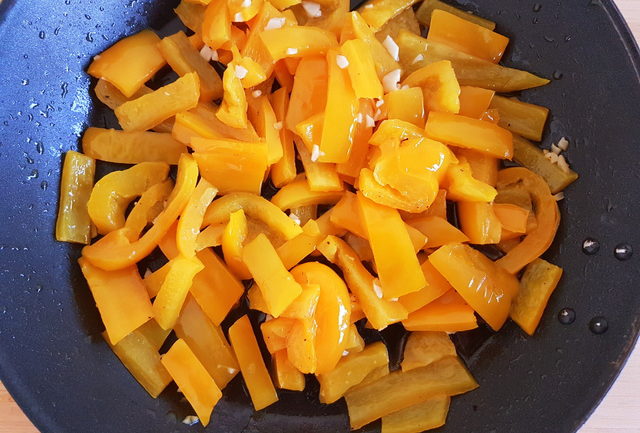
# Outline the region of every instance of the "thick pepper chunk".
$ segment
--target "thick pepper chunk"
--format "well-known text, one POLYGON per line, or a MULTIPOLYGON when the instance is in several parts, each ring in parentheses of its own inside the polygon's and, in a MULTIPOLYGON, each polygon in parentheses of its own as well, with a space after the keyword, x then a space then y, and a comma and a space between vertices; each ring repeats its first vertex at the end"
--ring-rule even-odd
POLYGON ((273 379, 277 388, 295 391, 303 391, 305 387, 305 377, 289 360, 286 350, 282 350, 272 354, 272 373, 273 379))
POLYGON ((91 221, 87 205, 94 185, 95 159, 74 151, 70 151, 66 153, 61 177, 59 210, 56 225, 56 240, 61 241, 89 244, 91 239, 91 221))
POLYGON ((206 179, 202 178, 199 182, 183 211, 178 221, 176 237, 176 241, 179 252, 186 257, 192 257, 196 255, 196 243, 205 212, 217 194, 218 190, 209 183, 206 179))
POLYGON ((409 336, 406 343, 404 351, 403 360, 401 364, 402 371, 406 372, 417 368, 424 367, 440 360, 446 357, 456 356, 456 350, 454 345, 447 333, 443 332, 412 332, 409 336))
POLYGON ((443 426, 445 424, 451 400, 449 396, 438 395, 430 398, 423 402, 383 417, 382 424, 381 433, 420 433, 443 426))

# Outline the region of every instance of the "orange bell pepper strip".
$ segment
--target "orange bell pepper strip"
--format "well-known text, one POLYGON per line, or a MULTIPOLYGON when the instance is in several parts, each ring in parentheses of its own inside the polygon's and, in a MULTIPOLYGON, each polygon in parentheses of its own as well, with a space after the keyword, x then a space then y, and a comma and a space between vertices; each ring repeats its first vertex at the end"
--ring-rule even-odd
POLYGON ((214 201, 207 211, 204 218, 203 225, 210 225, 227 223, 229 219, 229 214, 242 208, 248 217, 260 220, 276 232, 280 233, 288 240, 292 239, 302 233, 302 228, 289 218, 285 213, 272 203, 262 197, 253 194, 245 193, 232 193, 224 196, 214 201))
POLYGON ((429 209, 429 203, 423 200, 417 201, 409 199, 396 190, 388 186, 382 185, 375 179, 372 171, 367 168, 363 168, 360 173, 357 183, 357 187, 364 196, 378 204, 412 213, 419 213, 429 209))
POLYGON ((231 14, 229 10, 228 2, 224 1, 212 1, 206 8, 204 12, 200 14, 201 23, 199 26, 202 32, 202 38, 205 44, 212 49, 216 50, 224 46, 226 42, 232 39, 231 30, 231 14))
POLYGON ((330 49, 337 46, 336 38, 334 34, 328 31, 316 27, 296 26, 289 26, 260 32, 260 38, 274 62, 289 57, 294 57, 299 58, 318 54, 322 55, 327 53, 330 49))
POLYGON ((191 287, 193 279, 205 266, 195 257, 190 257, 178 256, 170 261, 171 264, 160 289, 153 304, 153 308, 154 316, 159 325, 165 330, 173 328, 178 319, 180 312, 191 287))
POLYGON ((379 80, 383 81, 384 77, 391 72, 400 68, 397 60, 393 58, 382 44, 376 37, 374 31, 357 11, 350 12, 350 19, 348 23, 352 28, 354 37, 349 39, 358 38, 367 44, 373 58, 379 80))
POLYGON ((424 234, 428 240, 424 248, 437 248, 448 243, 459 243, 468 242, 469 238, 461 231, 451 224, 445 219, 435 216, 424 216, 410 221, 409 224, 424 234))
POLYGON ((479 386, 457 357, 448 357, 427 366, 406 372, 397 371, 367 385, 348 392, 345 396, 349 413, 351 428, 355 430, 377 419, 422 402, 431 397, 441 395, 457 395, 473 390, 479 386), (371 396, 382 395, 388 397, 383 399, 372 399, 371 396))
POLYGON ((406 342, 401 367, 402 371, 405 372, 418 368, 423 367, 438 361, 446 357, 454 357, 457 355, 455 346, 446 332, 417 331, 410 334, 406 342))
POLYGON ((160 327, 155 320, 151 319, 135 331, 135 332, 139 333, 148 340, 151 345, 155 351, 159 351, 163 345, 171 331, 165 330, 160 327))
POLYGON ((214 247, 222 245, 222 236, 227 225, 221 224, 209 226, 200 232, 197 237, 196 242, 196 250, 197 252, 209 247, 214 247))
POLYGON ((114 111, 123 130, 128 131, 144 131, 152 128, 178 113, 182 111, 190 110, 196 106, 200 97, 200 81, 198 75, 192 72, 185 75, 174 82, 160 88, 156 91, 124 103, 114 111))
POLYGON ((477 151, 457 148, 455 153, 459 160, 466 160, 470 165, 472 177, 491 186, 495 187, 497 180, 499 163, 499 159, 494 157, 477 151))
POLYGON ((460 103, 459 99, 460 91, 460 87, 454 70, 450 61, 444 60, 423 67, 413 72, 403 81, 403 85, 422 88, 425 107, 426 111, 434 111, 457 114, 460 109, 460 103))
MULTIPOLYGON (((308 148, 298 140, 294 140, 299 156, 304 168, 305 174, 310 191, 324 192, 341 191, 344 189, 342 180, 340 179, 336 170, 336 165, 331 163, 319 162, 318 159, 313 160, 314 155, 310 152, 308 148)), ((318 152, 318 147, 316 146, 314 151, 318 152)))
POLYGON ((236 277, 243 280, 252 278, 249 271, 242 261, 242 248, 248 234, 247 220, 243 210, 239 209, 229 215, 229 221, 223 233, 222 240, 222 248, 226 264, 236 277))
POLYGON ((127 369, 147 392, 154 398, 157 398, 173 379, 161 363, 161 359, 158 350, 148 338, 144 334, 140 328, 125 337, 116 345, 112 345, 106 333, 103 334, 105 341, 127 369))
MULTIPOLYGON (((351 325, 350 324, 347 340, 345 347, 345 353, 343 353, 343 358, 346 352, 353 353, 358 353, 362 352, 365 348, 365 344, 364 340, 359 333, 356 326, 354 324, 353 311, 352 309, 351 325)), ((352 298, 352 307, 353 309, 353 296, 352 298)))
POLYGON ((316 372, 318 365, 318 356, 316 340, 317 334, 317 323, 315 318, 307 319, 295 320, 287 339, 287 356, 292 365, 302 373, 307 374, 312 374, 316 372))
POLYGON ((195 188, 198 175, 197 165, 191 156, 183 154, 179 162, 176 180, 176 184, 165 208, 157 217, 154 224, 139 240, 131 243, 127 237, 127 230, 117 230, 108 234, 95 243, 83 249, 83 256, 94 265, 106 270, 113 270, 125 268, 136 263, 153 251, 183 210, 195 188))
POLYGON ((249 143, 231 139, 207 139, 194 137, 190 143, 196 151, 193 156, 198 163, 202 176, 206 179, 223 194, 234 192, 247 192, 259 195, 268 163, 268 154, 267 145, 261 141, 249 143))
POLYGON ((427 136, 431 138, 453 146, 476 150, 501 159, 511 159, 513 155, 513 146, 512 133, 492 123, 457 115, 446 113, 430 112, 425 129, 427 136))
POLYGON ((508 317, 511 301, 518 291, 518 280, 478 251, 464 244, 449 244, 442 247, 429 256, 429 261, 449 282, 469 305, 495 330, 500 329, 508 317))
POLYGON ((149 187, 162 182, 167 178, 169 167, 166 163, 157 162, 139 163, 125 170, 112 172, 106 175, 95 184, 87 205, 88 211, 92 221, 100 234, 105 234, 125 226, 125 212, 129 204, 137 197, 143 194, 149 187))
POLYGON ((177 230, 178 222, 176 219, 172 224, 158 243, 158 246, 165 257, 169 260, 173 259, 179 255, 179 251, 177 245, 177 230))
POLYGON ((129 132, 117 130, 90 127, 85 132, 82 139, 82 148, 87 156, 103 161, 116 163, 133 164, 144 162, 165 162, 169 164, 177 164, 181 154, 187 151, 186 147, 167 133, 161 133, 145 131, 133 131, 129 132))
POLYGON ((480 245, 493 244, 497 243, 501 240, 502 226, 500 220, 497 216, 491 203, 461 201, 457 203, 458 216, 461 229, 465 235, 467 235, 471 243, 480 245))
POLYGON ((520 283, 520 290, 518 294, 514 299, 511 307, 510 316, 527 334, 533 335, 539 323, 548 301, 551 295, 557 286, 562 276, 563 270, 559 267, 538 258, 526 267, 520 283))
POLYGON ((302 287, 303 291, 287 308, 280 317, 303 320, 309 319, 313 320, 314 318, 321 293, 321 289, 319 284, 303 284, 302 287))
POLYGON ((560 219, 560 214, 557 202, 553 197, 546 182, 539 176, 525 168, 515 167, 499 171, 498 184, 498 190, 512 184, 521 183, 529 192, 533 201, 537 223, 537 227, 529 232, 520 244, 495 263, 510 273, 515 274, 538 257, 547 250, 555 238, 560 219))
POLYGON ((428 26, 430 22, 433 11, 438 9, 446 11, 459 17, 471 22, 482 26, 490 30, 494 30, 496 26, 496 23, 469 12, 460 9, 439 0, 426 0, 421 4, 416 13, 417 17, 421 24, 428 26))
POLYGON ((155 298, 160 290, 168 272, 172 265, 168 262, 160 268, 155 271, 151 272, 150 271, 146 272, 143 281, 147 290, 150 299, 155 298))
POLYGON ((272 197, 271 202, 283 210, 301 207, 301 206, 327 204, 334 204, 339 201, 343 194, 343 191, 331 191, 327 192, 317 191, 311 191, 309 184, 304 176, 286 185, 282 188, 272 197))
POLYGON ((247 89, 257 86, 266 81, 268 77, 263 66, 250 57, 242 57, 236 45, 232 45, 231 50, 232 56, 237 68, 236 74, 238 74, 244 88, 247 89))
POLYGON ((246 314, 236 321, 229 329, 229 338, 239 364, 242 375, 252 400, 253 404, 255 410, 260 410, 278 401, 278 397, 266 367, 250 323, 246 314))
POLYGON ((222 396, 222 392, 205 368, 184 340, 179 339, 161 359, 162 363, 172 377, 183 394, 195 411, 203 426, 207 426, 210 420, 211 414, 215 406, 222 396))
POLYGON ((350 291, 354 293, 358 299, 362 309, 368 319, 377 330, 381 330, 394 323, 406 319, 408 313, 400 303, 384 299, 378 296, 374 287, 378 284, 376 280, 362 264, 359 258, 353 249, 341 239, 334 236, 329 236, 318 245, 318 249, 327 259, 341 268, 350 291))
POLYGON ((284 266, 272 244, 264 234, 261 234, 243 247, 243 260, 249 271, 259 287, 266 303, 270 314, 277 317, 301 294, 302 290, 301 286, 294 279, 284 266))
MULTIPOLYGON (((295 323, 294 319, 282 317, 267 320, 261 324, 260 329, 267 349, 272 355, 276 353, 287 349, 287 339, 295 323)), ((262 299, 260 294, 260 290, 254 285, 249 292, 250 301, 258 298, 262 299), (254 297, 250 296, 252 292, 257 296, 254 297)), ((261 302, 250 302, 251 309, 262 311, 263 306, 266 310, 266 305, 253 305, 261 302)))
POLYGON ((319 149, 321 142, 322 131, 324 124, 325 113, 321 112, 313 115, 307 119, 302 121, 295 126, 295 132, 297 135, 303 142, 309 151, 315 150, 316 151, 318 158, 320 153, 319 149))
POLYGON ((473 177, 470 165, 466 160, 461 160, 458 164, 451 165, 447 171, 445 182, 447 190, 447 195, 450 200, 456 201, 479 202, 492 202, 497 195, 496 189, 490 185, 483 182, 473 177))
MULTIPOLYGON (((202 116, 196 113, 192 111, 184 112, 176 114, 174 124, 171 133, 175 140, 190 146, 192 137, 213 138, 225 138, 224 134, 215 128, 202 116)), ((214 118, 220 123, 222 123, 215 116, 215 111, 214 114, 214 118)))
POLYGON ((207 180, 203 178, 199 182, 183 211, 178 222, 176 239, 179 253, 186 257, 192 257, 196 255, 196 247, 197 239, 205 212, 217 194, 217 189, 210 184, 207 180))
POLYGON ((175 327, 175 331, 178 338, 185 341, 221 390, 239 373, 239 367, 234 354, 221 328, 215 325, 209 320, 193 297, 188 295, 175 327))
POLYGON ((283 145, 281 140, 280 131, 283 127, 282 123, 278 123, 274 110, 266 94, 256 98, 250 98, 249 111, 249 119, 256 129, 257 133, 266 143, 268 159, 268 164, 271 165, 279 161, 283 156, 283 145))
MULTIPOLYGON (((218 119, 216 113, 221 109, 217 106, 212 104, 199 103, 190 113, 196 114, 208 127, 224 137, 244 141, 255 141, 259 138, 252 125, 249 123, 246 128, 234 128, 227 125, 218 119)), ((201 135, 205 138, 219 138, 217 135, 210 137, 206 135, 201 135)), ((186 144, 190 145, 190 139, 186 144)), ((197 130, 198 134, 203 131, 197 130)))
POLYGON ((426 283, 406 228, 397 210, 380 205, 368 199, 359 193, 358 198, 359 208, 362 220, 370 241, 381 282, 383 295, 386 299, 399 297, 420 290, 426 283))
POLYGON ((448 45, 457 50, 493 63, 499 63, 509 42, 509 38, 492 31, 482 26, 475 24, 448 12, 441 10, 434 10, 432 14, 427 40, 442 43, 448 45))
POLYGON ((204 4, 194 3, 187 0, 181 0, 177 7, 174 10, 174 11, 183 24, 188 28, 195 32, 200 31, 202 27, 203 18, 206 7, 204 4))
POLYGON ((293 366, 289 360, 286 350, 282 350, 272 354, 272 376, 277 388, 295 391, 303 391, 305 387, 305 378, 303 374, 293 366))
MULTIPOLYGON (((368 46, 363 40, 358 39, 354 39, 343 42, 341 49, 341 55, 347 59, 346 67, 356 98, 374 98, 381 99, 383 96, 383 88, 380 79, 377 74, 374 59, 368 46)), ((341 65, 345 65, 345 61, 341 59, 341 65)))
POLYGON ((379 146, 381 147, 388 144, 399 146, 401 142, 411 138, 415 139, 424 138, 424 130, 408 122, 397 119, 390 119, 382 121, 369 140, 369 143, 374 146, 379 146))
POLYGON ((425 114, 423 92, 421 88, 417 87, 409 87, 411 88, 400 89, 387 93, 384 97, 385 106, 387 111, 387 119, 399 119, 413 124, 419 127, 423 127, 425 122, 425 114))
POLYGON ((365 347, 363 351, 347 355, 340 360, 334 369, 324 374, 317 375, 318 382, 320 383, 320 390, 319 397, 322 404, 329 404, 333 403, 342 397, 350 388, 361 383, 364 378, 374 370, 389 363, 389 358, 386 346, 381 342, 375 342, 365 347))
POLYGON ((292 6, 296 5, 301 3, 301 0, 272 0, 271 2, 278 10, 283 11, 284 11, 292 6))
POLYGON ((493 206, 494 211, 501 223, 503 229, 520 234, 526 233, 529 216, 529 210, 510 204, 503 204, 495 203, 493 206))
POLYGON ((317 211, 318 205, 310 205, 308 206, 304 206, 297 208, 292 208, 289 213, 290 218, 297 220, 296 221, 300 220, 300 225, 303 226, 311 220, 317 218, 317 211))
POLYGON ((382 417, 382 422, 381 433, 418 433, 437 428, 443 426, 446 421, 451 399, 449 396, 438 395, 430 398, 421 403, 411 406, 407 408, 382 417))
POLYGON ((95 159, 74 151, 70 151, 65 154, 65 158, 61 178, 59 206, 56 224, 56 237, 58 241, 89 244, 91 239, 91 221, 87 205, 94 185, 95 159))
POLYGON ((423 216, 434 216, 442 218, 446 220, 447 218, 447 203, 446 199, 447 195, 447 191, 444 189, 440 189, 434 201, 425 212, 418 214, 404 213, 403 218, 408 221, 419 218, 423 216))
MULTIPOLYGON (((369 242, 365 239, 351 233, 347 233, 344 237, 344 239, 349 246, 356 252, 361 261, 373 262, 373 253, 370 246, 369 242)), ((365 316, 363 314, 361 318, 365 316)))
POLYGON ((364 5, 359 7, 358 10, 362 17, 372 29, 374 31, 378 31, 390 20, 412 6, 413 4, 417 3, 417 0, 371 0, 364 5))
POLYGON ((227 2, 232 20, 234 22, 246 22, 250 20, 256 16, 260 12, 264 0, 253 0, 248 3, 242 0, 229 0, 227 2))
POLYGON ((216 113, 216 117, 222 122, 231 127, 241 129, 247 128, 248 124, 247 111, 248 106, 242 82, 240 78, 243 74, 243 69, 239 69, 235 62, 230 62, 223 75, 223 81, 224 95, 220 108, 216 113))
POLYGON ((418 310, 442 296, 453 288, 448 282, 435 268, 427 259, 420 265, 428 284, 420 290, 400 297, 398 301, 405 308, 408 313, 412 313, 418 310))
POLYGON ((106 330, 109 339, 112 345, 118 344, 125 337, 145 323, 153 316, 151 304, 144 285, 136 267, 132 266, 114 271, 105 271, 95 266, 82 256, 78 261, 96 303, 106 330))
POLYGON ((198 252, 196 258, 204 265, 204 269, 195 275, 190 290, 191 294, 214 325, 219 326, 231 310, 238 302, 244 293, 244 287, 240 281, 231 273, 215 252, 208 248, 206 248, 198 252))
POLYGON ((331 50, 327 53, 328 73, 328 90, 325 114, 317 160, 321 162, 343 163, 347 161, 353 140, 353 130, 359 106, 359 101, 353 89, 348 72, 341 67, 339 55, 336 50, 331 50))
POLYGON ((320 286, 320 295, 316 310, 315 318, 317 325, 315 342, 317 358, 317 367, 313 373, 322 374, 331 371, 336 365, 345 349, 346 341, 346 334, 349 328, 351 308, 350 297, 346 286, 342 279, 330 268, 325 265, 315 262, 307 262, 292 268, 291 275, 301 284, 316 284, 320 286))
POLYGON ((454 289, 452 298, 446 294, 442 296, 418 310, 410 314, 408 318, 402 322, 406 330, 413 331, 427 331, 446 332, 453 333, 477 328, 477 321, 473 309, 462 300, 454 289))
POLYGON ((495 91, 478 87, 466 86, 461 86, 459 99, 460 103, 460 109, 459 114, 463 116, 479 119, 483 118, 482 117, 489 108, 495 95, 495 91))
POLYGON ((132 36, 122 39, 101 54, 95 57, 87 71, 93 77, 106 80, 118 88, 126 97, 130 97, 135 93, 161 69, 166 63, 157 47, 160 38, 151 30, 145 30, 132 36))
POLYGON ((223 94, 222 81, 220 77, 211 64, 201 56, 198 50, 192 46, 184 32, 180 31, 179 32, 164 38, 158 44, 158 48, 167 62, 178 75, 182 76, 188 73, 194 72, 199 76, 200 82, 200 99, 203 101, 209 101, 221 98, 223 94))
POLYGON ((277 252, 286 269, 291 269, 306 257, 315 251, 317 244, 327 235, 320 230, 318 223, 314 220, 309 220, 303 227, 304 232, 292 239, 287 241, 277 248, 277 252))
POLYGON ((271 102, 276 117, 276 121, 279 122, 280 127, 279 131, 283 154, 281 159, 271 166, 271 179, 275 186, 279 188, 290 182, 296 177, 297 173, 295 163, 296 156, 293 141, 293 136, 290 130, 283 126, 286 121, 287 111, 290 104, 289 95, 286 89, 281 88, 271 94, 271 102))
POLYGON ((346 162, 337 164, 336 169, 338 174, 349 177, 354 179, 358 177, 360 170, 366 166, 367 162, 367 157, 369 150, 369 141, 373 132, 373 127, 365 121, 367 115, 372 118, 374 114, 371 102, 361 98, 358 114, 356 116, 357 119, 363 118, 363 122, 356 122, 354 129, 353 136, 349 158, 346 162))
POLYGON ((327 95, 328 69, 327 61, 325 56, 309 56, 302 58, 299 64, 295 75, 285 122, 285 126, 292 132, 296 132, 296 126, 301 122, 305 121, 313 115, 323 113, 326 107, 327 95))
POLYGON ((170 195, 173 188, 173 182, 169 179, 163 182, 153 185, 143 193, 125 220, 124 228, 127 229, 130 240, 134 241, 138 239, 144 228, 156 218, 164 208, 164 203, 170 195))

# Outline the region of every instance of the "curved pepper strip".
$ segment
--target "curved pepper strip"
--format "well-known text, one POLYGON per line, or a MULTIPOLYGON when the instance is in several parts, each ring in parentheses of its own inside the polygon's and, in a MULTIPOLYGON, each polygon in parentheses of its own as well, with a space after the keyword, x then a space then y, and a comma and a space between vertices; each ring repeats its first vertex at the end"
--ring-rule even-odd
POLYGON ((157 217, 164 208, 164 204, 173 189, 173 181, 168 179, 163 182, 156 184, 152 186, 144 192, 127 217, 124 226, 128 231, 128 236, 131 241, 137 240, 145 227, 157 217))
POLYGON ((310 205, 327 204, 336 204, 341 198, 344 191, 312 191, 306 178, 301 176, 300 178, 286 185, 277 192, 272 198, 271 202, 283 210, 310 205))
POLYGON ((203 222, 203 226, 227 223, 232 212, 242 209, 248 217, 263 221, 265 224, 284 236, 288 240, 292 239, 303 232, 302 228, 298 225, 276 206, 264 198, 260 196, 248 193, 232 193, 226 195, 215 201, 210 205, 205 214, 203 222))
POLYGON ((105 234, 125 226, 125 212, 131 201, 145 192, 149 187, 164 181, 167 177, 170 165, 160 162, 144 162, 122 171, 115 171, 106 175, 96 183, 87 204, 90 217, 100 234, 105 234))
POLYGON ((216 117, 221 121, 230 127, 242 129, 246 128, 248 124, 247 111, 248 106, 244 89, 239 75, 238 66, 232 61, 228 66, 223 75, 223 83, 224 95, 220 108, 216 113, 216 117))
POLYGON ((197 164, 191 156, 184 153, 179 161, 175 187, 169 199, 166 208, 156 219, 154 224, 139 240, 132 242, 127 238, 128 230, 124 229, 111 232, 95 243, 84 248, 82 252, 84 257, 94 265, 103 269, 110 270, 121 269, 136 263, 151 253, 178 217, 186 205, 195 188, 198 177, 198 169, 197 164))
POLYGON ((179 252, 186 257, 192 257, 196 255, 197 240, 204 215, 208 207, 216 196, 218 190, 205 179, 201 178, 193 193, 183 211, 178 222, 176 240, 179 252))
POLYGON ((242 248, 248 234, 247 220, 243 210, 239 209, 229 215, 229 221, 226 226, 222 236, 222 249, 225 261, 228 267, 237 278, 245 280, 251 278, 251 274, 242 260, 242 248))
POLYGON ((525 187, 529 192, 534 205, 537 222, 537 227, 529 232, 521 243, 496 262, 502 268, 513 274, 518 272, 545 252, 553 242, 560 222, 560 214, 557 202, 553 197, 547 183, 540 176, 525 168, 517 167, 500 170, 498 177, 498 189, 518 183, 525 187))

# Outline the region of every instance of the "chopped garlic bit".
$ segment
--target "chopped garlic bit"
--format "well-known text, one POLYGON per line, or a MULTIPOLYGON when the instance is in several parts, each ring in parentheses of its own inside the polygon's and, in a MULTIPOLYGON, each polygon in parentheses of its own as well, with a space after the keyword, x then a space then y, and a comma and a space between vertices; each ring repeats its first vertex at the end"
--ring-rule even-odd
POLYGON ((557 164, 565 173, 569 173, 570 172, 570 168, 568 163, 563 155, 560 155, 558 158, 557 164))
POLYGON ((321 17, 322 15, 322 11, 320 6, 318 3, 306 1, 302 1, 302 6, 305 11, 309 17, 316 18, 321 17))
POLYGON ((349 62, 347 58, 345 56, 341 55, 337 55, 336 58, 336 62, 338 66, 340 69, 344 69, 348 67, 349 66, 349 62))
POLYGON ((412 64, 415 64, 419 62, 424 60, 424 58, 423 54, 419 54, 413 59, 412 64))
POLYGON ((281 121, 274 123, 273 127, 277 130, 281 130, 283 127, 283 122, 281 121))
POLYGON ((390 298, 390 301, 395 302, 399 301, 399 298, 390 298))
POLYGON ((143 278, 147 278, 149 276, 153 273, 148 267, 145 271, 144 276, 143 278))
POLYGON ((383 87, 386 92, 390 92, 396 90, 398 90, 399 86, 399 82, 401 77, 401 69, 396 69, 386 74, 383 78, 383 87))
POLYGON ((238 65, 235 68, 235 76, 240 79, 244 79, 247 75, 248 74, 248 70, 242 66, 238 65))
POLYGON ((557 155, 559 155, 561 152, 562 151, 560 147, 559 147, 554 144, 552 144, 551 147, 551 151, 557 155))
POLYGON ((286 19, 283 17, 275 17, 277 18, 272 18, 268 21, 266 26, 265 26, 264 30, 270 30, 282 28, 284 26, 286 19))
POLYGON ((262 94, 262 91, 258 89, 259 90, 255 90, 252 92, 252 96, 255 98, 259 98, 262 94))
POLYGON ((218 61, 219 59, 218 53, 217 50, 212 50, 211 56, 211 60, 214 61, 218 61))
POLYGON ((562 137, 559 141, 557 145, 557 147, 558 147, 564 151, 567 151, 569 146, 569 141, 564 137, 562 137))
POLYGON ((243 14, 240 12, 239 12, 235 14, 233 20, 235 22, 242 22, 244 21, 243 14))
POLYGON ((209 47, 209 46, 205 44, 200 51, 200 54, 203 59, 207 61, 211 61, 214 53, 216 53, 216 58, 217 56, 217 52, 209 47))
POLYGON ((557 201, 560 201, 564 199, 564 193, 562 192, 560 192, 554 195, 553 194, 553 198, 557 201))
POLYGON ((394 60, 397 61, 399 60, 399 47, 392 37, 389 34, 385 39, 382 44, 389 53, 394 60))
POLYGON ((358 114, 355 119, 355 122, 358 123, 362 123, 363 121, 363 115, 362 113, 358 113, 358 114))
POLYGON ((383 99, 379 99, 381 100, 376 101, 375 106, 379 108, 380 107, 385 104, 383 99))
POLYGON ((349 351, 344 350, 342 355, 343 357, 349 355, 349 351))
POLYGON ((184 424, 189 425, 191 426, 196 424, 200 421, 198 417, 194 415, 189 415, 184 418, 182 422, 184 424))
POLYGON ((290 212, 289 218, 293 220, 297 225, 301 225, 301 218, 300 220, 299 216, 292 212, 291 214, 290 212))
POLYGON ((400 89, 401 90, 405 90, 410 88, 410 86, 405 84, 401 86, 400 89))
POLYGON ((373 289, 376 295, 379 299, 382 299, 383 298, 383 294, 381 286, 379 284, 379 280, 377 279, 376 278, 373 282, 373 289))
POLYGON ((266 314, 265 319, 265 321, 268 321, 273 319, 273 316, 269 314, 266 314))
POLYGON ((375 122, 374 118, 368 115, 366 115, 366 127, 373 127, 375 126, 375 122))
POLYGON ((246 8, 250 7, 252 3, 252 0, 243 0, 241 4, 241 7, 246 8))
POLYGON ((312 148, 311 160, 312 162, 316 162, 317 161, 319 157, 321 152, 319 146, 316 144, 314 144, 312 148))
POLYGON ((370 9, 374 7, 373 4, 367 4, 363 7, 366 9, 370 9))
POLYGON ((295 48, 287 48, 286 53, 288 55, 294 55, 298 53, 298 50, 295 48))

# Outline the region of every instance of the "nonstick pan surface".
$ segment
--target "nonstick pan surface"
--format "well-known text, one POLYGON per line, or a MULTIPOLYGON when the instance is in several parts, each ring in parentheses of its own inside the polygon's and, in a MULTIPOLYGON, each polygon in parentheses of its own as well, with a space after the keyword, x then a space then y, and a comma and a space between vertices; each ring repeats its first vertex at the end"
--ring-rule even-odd
MULTIPOLYGON (((461 0, 458 5, 498 22, 498 31, 512 37, 506 63, 553 79, 551 85, 522 93, 522 99, 550 107, 552 115, 544 142, 545 147, 565 136, 570 139, 569 161, 581 177, 560 204, 563 218, 556 242, 545 257, 565 269, 563 280, 551 299, 536 336, 528 337, 511 322, 496 336, 483 329, 455 336, 458 349, 481 386, 478 390, 454 399, 445 432, 512 433, 575 432, 602 398, 621 369, 637 337, 640 312, 640 269, 635 256, 615 258, 614 251, 621 243, 640 248, 640 55, 628 29, 611 0, 461 0), (586 238, 598 240, 601 249, 594 255, 586 255, 581 248, 586 238), (563 324, 557 317, 565 307, 576 313, 572 324, 563 324)), ((178 1, 122 0, 5 0, 0 3, 0 163, 0 340, 0 378, 38 428, 45 433, 200 432, 201 426, 188 427, 179 421, 193 412, 173 388, 154 401, 137 385, 99 336, 102 329, 91 295, 75 263, 81 248, 53 240, 62 155, 79 147, 79 138, 86 126, 115 126, 113 115, 92 96, 92 82, 84 72, 92 57, 122 37, 150 27, 165 35, 179 28, 170 10, 178 1)), ((344 402, 322 407, 317 401, 317 385, 311 382, 304 394, 282 393, 280 403, 254 414, 239 378, 233 381, 216 409, 208 432, 345 432, 349 429, 344 402)), ((391 348, 399 353, 398 327, 368 338, 395 341, 391 348)), ((114 167, 101 164, 102 173, 114 167)), ((365 429, 378 432, 378 424, 365 429)))

